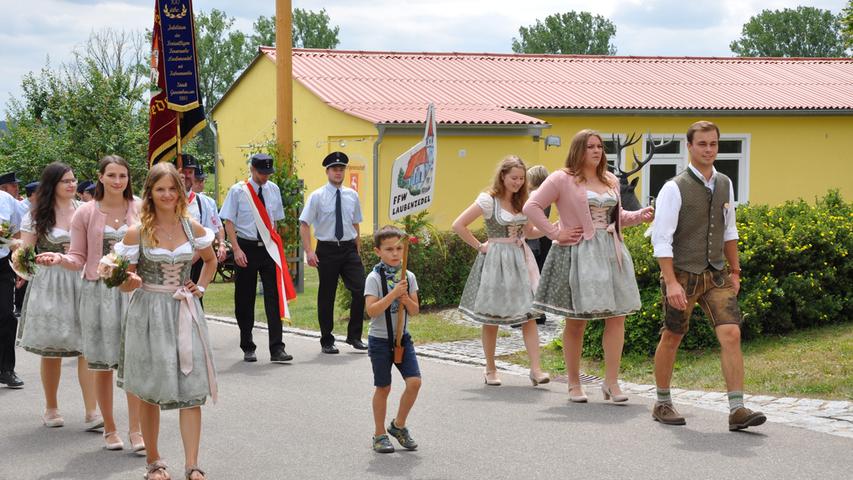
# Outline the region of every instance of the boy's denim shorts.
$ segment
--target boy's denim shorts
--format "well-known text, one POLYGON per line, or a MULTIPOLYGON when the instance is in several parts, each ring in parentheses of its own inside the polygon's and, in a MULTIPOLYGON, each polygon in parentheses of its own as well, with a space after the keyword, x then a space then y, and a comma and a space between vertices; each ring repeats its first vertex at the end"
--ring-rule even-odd
MULTIPOLYGON (((368 336, 368 354, 371 360, 374 377, 374 386, 379 387, 391 386, 391 366, 394 365, 393 360, 393 355, 391 348, 392 340, 372 336, 368 336)), ((415 350, 409 333, 404 333, 401 341, 404 351, 402 363, 396 366, 404 379, 411 377, 421 377, 415 350)))

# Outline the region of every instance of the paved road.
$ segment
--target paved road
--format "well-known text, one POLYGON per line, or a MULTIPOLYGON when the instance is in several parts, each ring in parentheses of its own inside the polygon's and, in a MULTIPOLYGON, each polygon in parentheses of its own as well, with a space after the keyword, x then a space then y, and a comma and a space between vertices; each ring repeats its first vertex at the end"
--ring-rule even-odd
MULTIPOLYGON (((688 419, 687 427, 665 427, 650 421, 649 401, 635 396, 624 406, 603 403, 597 395, 586 405, 567 404, 564 383, 532 388, 525 378, 505 374, 503 387, 484 387, 479 368, 421 358, 425 387, 409 421, 413 434, 422 446, 418 451, 377 456, 370 448, 372 379, 368 358, 343 346, 341 356, 322 356, 317 340, 286 335, 287 348, 296 358, 292 365, 272 365, 263 351, 257 364, 243 364, 237 344, 237 327, 212 323, 211 332, 220 378, 220 403, 205 407, 201 462, 212 480, 253 479, 348 479, 352 478, 483 479, 579 478, 590 479, 695 479, 746 478, 755 479, 848 478, 853 468, 853 440, 770 423, 747 433, 729 433, 722 414, 692 407, 679 407, 688 419)), ((36 356, 19 350, 19 373, 28 384, 24 390, 0 389, 0 480, 13 479, 140 479, 145 461, 131 453, 103 451, 100 435, 81 431, 82 407, 72 361, 66 361, 59 395, 67 426, 48 430, 39 423, 43 405, 36 356)), ((176 412, 167 412, 162 415, 161 447, 176 479, 182 478, 182 454, 176 412)), ((123 408, 117 408, 121 430, 127 430, 123 408)), ((117 390, 117 405, 122 406, 121 392, 117 390)))

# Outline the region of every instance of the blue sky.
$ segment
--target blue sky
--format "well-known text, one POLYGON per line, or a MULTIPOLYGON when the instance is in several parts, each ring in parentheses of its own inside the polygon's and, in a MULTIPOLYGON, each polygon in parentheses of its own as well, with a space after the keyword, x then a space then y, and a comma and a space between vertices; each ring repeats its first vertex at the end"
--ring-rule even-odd
MULTIPOLYGON (((576 10, 586 10, 609 17, 617 26, 615 44, 619 55, 732 56, 728 44, 739 36, 743 23, 763 9, 793 8, 800 4, 838 11, 846 4, 846 0, 814 0, 802 3, 772 0, 723 0, 701 1, 667 0, 600 0, 596 2, 569 0, 327 0, 293 0, 293 7, 313 10, 326 9, 333 23, 340 26, 340 49, 365 50, 489 52, 510 53, 512 38, 518 35, 518 29, 554 13, 576 10)), ((22 75, 42 68, 48 60, 53 66, 68 60, 73 50, 84 42, 91 31, 106 27, 139 31, 152 26, 154 1, 148 0, 0 0, 3 14, 0 41, 0 116, 4 117, 10 95, 19 96, 22 75)), ((236 26, 247 33, 252 31, 252 22, 260 15, 274 15, 275 0, 194 0, 195 10, 221 9, 236 19, 236 26)))

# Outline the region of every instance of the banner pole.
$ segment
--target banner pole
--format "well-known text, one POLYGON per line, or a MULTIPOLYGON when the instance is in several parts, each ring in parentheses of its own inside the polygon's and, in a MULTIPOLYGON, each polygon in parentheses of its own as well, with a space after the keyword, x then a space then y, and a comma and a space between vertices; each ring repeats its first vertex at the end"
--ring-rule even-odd
POLYGON ((176 146, 177 152, 176 167, 180 173, 183 167, 182 156, 181 128, 182 112, 178 111, 176 113, 176 129, 177 137, 176 135, 177 142, 176 146))
MULTIPOLYGON (((397 323, 395 330, 396 337, 394 351, 394 363, 398 364, 402 363, 403 357, 403 349, 401 344, 402 340, 403 331, 405 324, 405 318, 406 312, 401 300, 398 302, 397 323)), ((404 245, 400 280, 407 279, 407 264, 409 248, 409 243, 408 234, 403 239, 404 245)))

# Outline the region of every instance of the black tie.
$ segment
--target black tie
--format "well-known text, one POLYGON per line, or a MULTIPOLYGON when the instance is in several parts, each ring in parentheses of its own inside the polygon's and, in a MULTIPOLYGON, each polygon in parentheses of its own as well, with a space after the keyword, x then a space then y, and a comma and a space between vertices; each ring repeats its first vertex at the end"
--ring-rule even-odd
POLYGON ((340 189, 336 189, 335 210, 335 237, 339 242, 343 237, 343 227, 342 214, 341 197, 341 193, 340 189))
MULTIPOLYGON (((258 190, 258 197, 260 201, 265 208, 265 201, 263 195, 262 185, 259 185, 258 190)), ((263 241, 261 237, 260 233, 258 230, 257 238, 259 242, 263 241)))

